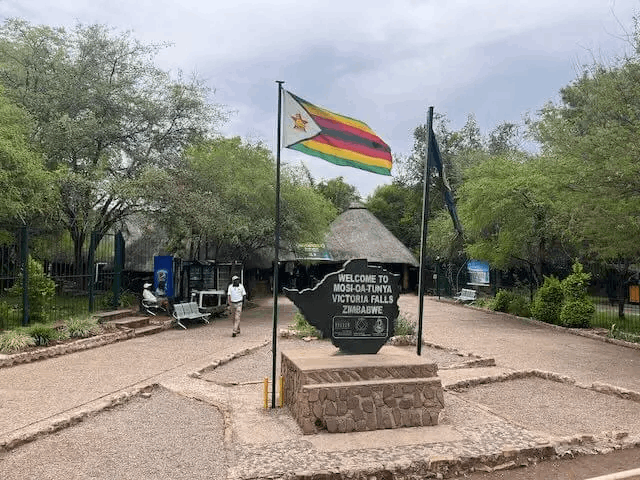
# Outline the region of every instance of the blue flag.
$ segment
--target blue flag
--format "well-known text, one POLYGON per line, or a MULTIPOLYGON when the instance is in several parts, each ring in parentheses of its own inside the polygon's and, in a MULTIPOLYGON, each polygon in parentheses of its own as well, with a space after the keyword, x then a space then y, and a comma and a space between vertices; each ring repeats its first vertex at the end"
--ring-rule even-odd
POLYGON ((449 212, 453 222, 455 230, 461 235, 463 234, 462 226, 458 217, 452 191, 444 171, 444 166, 440 154, 439 149, 433 129, 430 133, 431 143, 430 147, 431 157, 433 164, 437 169, 443 183, 443 195, 445 204, 449 212))

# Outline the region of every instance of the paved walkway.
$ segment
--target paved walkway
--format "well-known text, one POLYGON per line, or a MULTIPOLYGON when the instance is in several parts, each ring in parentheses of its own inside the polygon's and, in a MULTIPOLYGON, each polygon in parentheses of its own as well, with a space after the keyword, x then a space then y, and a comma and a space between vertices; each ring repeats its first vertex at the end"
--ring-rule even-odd
MULTIPOLYGON (((324 471, 327 478, 339 471, 342 478, 356 478, 360 475, 405 478, 426 473, 463 471, 480 463, 488 468, 578 449, 601 451, 614 446, 640 444, 640 402, 624 399, 624 389, 640 393, 640 351, 587 338, 520 319, 429 299, 425 301, 424 336, 427 343, 448 349, 462 360, 495 358, 495 367, 441 369, 440 376, 447 389, 440 426, 343 434, 303 435, 285 410, 263 409, 261 379, 271 373, 272 302, 263 298, 258 308, 244 311, 241 336, 231 338, 231 320, 218 318, 209 325, 195 325, 186 330, 176 329, 47 360, 0 369, 0 448, 0 478, 189 478, 310 478, 324 471), (593 383, 615 386, 614 396, 594 392, 593 383), (214 377, 225 368, 233 383, 214 377), (573 378, 582 389, 570 384, 573 378)), ((409 318, 417 316, 417 297, 409 295, 400 297, 401 313, 409 318)), ((287 299, 279 300, 279 326, 290 324, 295 309, 287 299)), ((422 353, 440 359, 443 350, 427 346, 422 353)), ((326 342, 310 342, 308 348, 327 348, 326 342)), ((279 339, 279 348, 287 348, 291 341, 279 339)), ((413 355, 416 347, 403 347, 406 355, 413 355)))

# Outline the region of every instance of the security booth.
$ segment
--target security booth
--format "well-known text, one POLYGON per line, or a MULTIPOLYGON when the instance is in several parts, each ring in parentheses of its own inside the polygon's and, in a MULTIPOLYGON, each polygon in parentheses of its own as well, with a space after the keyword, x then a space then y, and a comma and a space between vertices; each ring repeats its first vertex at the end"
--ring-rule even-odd
POLYGON ((211 260, 203 261, 193 261, 183 262, 183 272, 184 286, 183 297, 197 303, 200 309, 214 313, 224 310, 226 303, 226 291, 233 275, 237 275, 244 281, 244 273, 243 266, 240 262, 217 263, 211 260))

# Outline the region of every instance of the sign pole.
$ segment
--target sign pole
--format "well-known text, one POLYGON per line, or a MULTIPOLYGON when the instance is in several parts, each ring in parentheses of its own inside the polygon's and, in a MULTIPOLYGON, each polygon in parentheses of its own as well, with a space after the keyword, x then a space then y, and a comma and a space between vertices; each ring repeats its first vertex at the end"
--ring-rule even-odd
POLYGON ((423 201, 420 256, 419 283, 418 293, 419 297, 418 327, 417 340, 417 355, 421 356, 422 342, 424 301, 426 248, 428 228, 429 202, 430 168, 433 113, 434 107, 430 106, 428 111, 426 131, 426 154, 424 172, 423 201))

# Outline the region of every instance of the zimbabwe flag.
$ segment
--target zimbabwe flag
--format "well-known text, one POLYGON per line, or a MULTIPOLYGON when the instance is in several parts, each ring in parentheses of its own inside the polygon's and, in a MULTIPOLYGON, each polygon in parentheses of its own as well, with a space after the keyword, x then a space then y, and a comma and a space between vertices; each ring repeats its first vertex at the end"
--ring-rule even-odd
POLYGON ((284 91, 284 115, 283 120, 284 146, 306 154, 318 157, 338 165, 349 166, 384 175, 389 175, 392 167, 392 158, 389 146, 382 140, 363 122, 330 111, 314 105, 287 91, 284 91))

